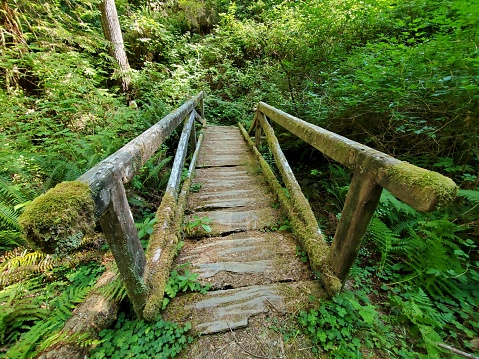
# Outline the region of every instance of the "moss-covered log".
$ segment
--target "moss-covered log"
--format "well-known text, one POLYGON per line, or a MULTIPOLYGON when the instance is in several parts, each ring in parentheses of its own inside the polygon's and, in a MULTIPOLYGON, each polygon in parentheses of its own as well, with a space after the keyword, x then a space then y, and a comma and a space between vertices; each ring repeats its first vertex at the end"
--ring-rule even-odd
POLYGON ((26 238, 28 243, 33 247, 46 253, 56 253, 61 254, 70 252, 79 246, 85 234, 90 232, 95 228, 94 207, 94 203, 91 196, 90 188, 87 184, 77 181, 65 182, 59 184, 42 195, 36 198, 28 205, 19 219, 19 223, 26 238))
MULTIPOLYGON (((146 255, 147 259, 147 264, 145 272, 145 279, 149 289, 149 293, 143 313, 143 317, 147 320, 153 321, 159 317, 163 301, 165 288, 174 258, 177 252, 177 246, 179 241, 184 210, 199 151, 201 147, 203 136, 200 134, 189 168, 188 175, 183 184, 181 192, 177 200, 179 177, 175 180, 175 176, 170 177, 171 181, 159 207, 156 216, 158 220, 151 235, 146 255)), ((183 157, 183 161, 178 160, 178 168, 183 169, 184 155, 183 151, 177 150, 177 158, 183 157)), ((187 131, 191 131, 191 128, 186 125, 182 135, 187 131)), ((188 137, 179 142, 187 145, 188 137)))
POLYGON ((246 140, 256 157, 259 163, 268 183, 272 189, 282 208, 286 213, 290 221, 293 230, 302 247, 308 255, 310 265, 313 270, 321 274, 321 280, 328 294, 332 296, 339 292, 341 288, 341 283, 338 278, 334 275, 328 259, 329 247, 325 241, 316 224, 309 222, 305 222, 303 218, 299 216, 294 206, 286 195, 267 162, 264 159, 255 146, 244 127, 240 124, 239 126, 246 140))
POLYGON ((367 170, 374 175, 378 184, 387 189, 394 195, 417 210, 428 212, 433 210, 436 206, 445 204, 456 196, 457 187, 452 180, 435 172, 426 170, 396 159, 388 155, 299 119, 264 103, 260 102, 258 110, 283 127, 334 160, 354 170, 358 168, 367 170))

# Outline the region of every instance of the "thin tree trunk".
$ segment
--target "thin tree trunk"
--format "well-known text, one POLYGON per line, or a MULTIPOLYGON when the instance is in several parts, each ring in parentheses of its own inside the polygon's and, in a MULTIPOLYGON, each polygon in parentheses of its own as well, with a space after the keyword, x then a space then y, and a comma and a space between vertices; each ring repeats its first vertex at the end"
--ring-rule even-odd
POLYGON ((111 48, 110 50, 112 55, 117 61, 119 68, 123 91, 128 91, 130 80, 129 72, 130 68, 124 46, 121 30, 115 3, 115 0, 103 0, 100 5, 102 26, 105 37, 111 44, 111 48))

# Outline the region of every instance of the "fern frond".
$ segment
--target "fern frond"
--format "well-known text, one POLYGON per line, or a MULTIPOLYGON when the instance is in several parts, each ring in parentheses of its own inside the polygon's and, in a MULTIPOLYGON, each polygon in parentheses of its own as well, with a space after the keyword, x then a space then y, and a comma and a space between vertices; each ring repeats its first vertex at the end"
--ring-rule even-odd
POLYGON ((9 230, 13 230, 20 231, 20 227, 18 223, 18 218, 19 214, 12 208, 8 206, 4 203, 0 201, 0 225, 9 230))
POLYGON ((0 253, 7 250, 11 249, 13 247, 19 246, 25 243, 25 242, 20 232, 13 230, 0 230, 0 253))
POLYGON ((395 233, 378 218, 374 217, 371 222, 368 228, 368 232, 370 236, 374 241, 377 246, 380 250, 381 254, 381 259, 379 267, 380 271, 384 270, 384 266, 391 250, 394 244, 398 241, 398 237, 396 233, 395 233))
POLYGON ((127 294, 123 282, 120 277, 119 271, 115 265, 111 270, 115 272, 115 276, 110 282, 100 289, 100 291, 108 300, 112 299, 117 301, 121 301, 125 298, 127 294))
POLYGON ((148 175, 144 182, 148 181, 151 178, 156 178, 161 170, 169 163, 171 162, 172 158, 172 156, 169 156, 161 161, 156 165, 154 166, 152 170, 150 170, 148 175))
POLYGON ((471 202, 475 203, 479 203, 479 190, 471 190, 459 189, 457 196, 462 197, 466 199, 471 202))
POLYGON ((4 254, 0 259, 0 286, 6 286, 29 277, 34 274, 46 271, 51 269, 56 265, 58 265, 61 261, 59 258, 36 251, 32 252, 27 249, 18 248, 4 254))
POLYGON ((19 192, 18 187, 10 183, 0 176, 0 194, 6 203, 13 204, 19 204, 24 203, 32 199, 33 195, 24 195, 20 190, 19 192))

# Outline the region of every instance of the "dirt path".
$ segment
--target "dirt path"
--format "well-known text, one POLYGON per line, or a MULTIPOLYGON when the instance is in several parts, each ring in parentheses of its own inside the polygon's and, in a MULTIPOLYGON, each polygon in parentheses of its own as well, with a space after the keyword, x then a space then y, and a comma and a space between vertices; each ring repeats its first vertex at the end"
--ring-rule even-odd
POLYGON ((313 358, 308 342, 300 335, 285 343, 282 332, 295 332, 295 321, 292 315, 309 304, 309 295, 322 296, 321 289, 308 267, 296 255, 296 244, 294 236, 287 232, 277 230, 283 222, 280 211, 260 171, 239 130, 233 127, 208 127, 198 161, 194 186, 198 191, 190 194, 187 212, 187 221, 195 217, 211 219, 212 232, 207 235, 199 230, 192 231, 177 259, 176 264, 191 263, 189 270, 199 274, 198 280, 203 283, 211 283, 212 289, 205 295, 193 293, 179 296, 170 303, 163 317, 178 322, 192 322, 194 333, 203 334, 180 357, 185 358, 313 358))

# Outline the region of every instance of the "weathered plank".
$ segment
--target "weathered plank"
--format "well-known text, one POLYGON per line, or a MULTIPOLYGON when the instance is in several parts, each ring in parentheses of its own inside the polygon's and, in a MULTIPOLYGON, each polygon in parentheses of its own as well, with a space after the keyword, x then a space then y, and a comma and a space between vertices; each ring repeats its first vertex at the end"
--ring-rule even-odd
POLYGON ((401 161, 383 153, 297 118, 262 102, 259 103, 258 110, 283 127, 334 160, 354 170, 358 168, 366 169, 374 175, 378 184, 387 189, 398 198, 418 210, 427 212, 432 210, 439 204, 447 203, 455 197, 458 188, 452 180, 438 173, 426 170, 401 161))

